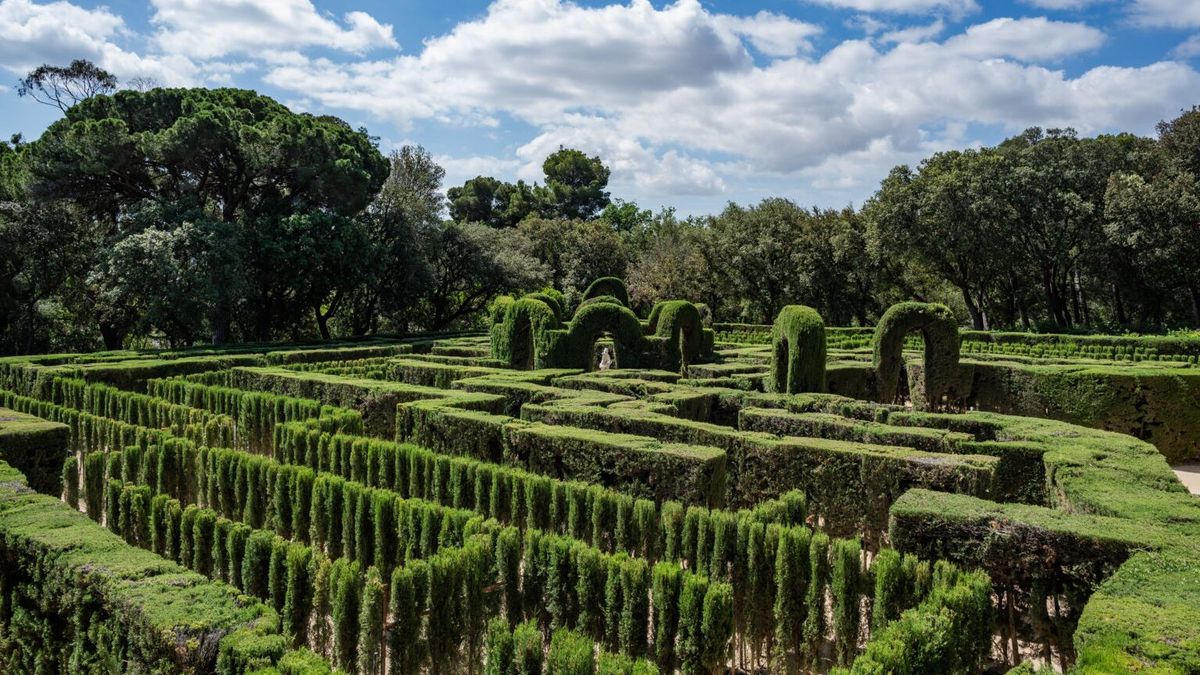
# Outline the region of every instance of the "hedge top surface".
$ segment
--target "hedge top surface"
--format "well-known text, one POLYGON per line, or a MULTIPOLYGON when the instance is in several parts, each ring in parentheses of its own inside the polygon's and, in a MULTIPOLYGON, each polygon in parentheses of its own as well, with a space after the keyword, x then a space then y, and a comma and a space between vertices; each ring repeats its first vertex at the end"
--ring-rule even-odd
POLYGON ((586 300, 601 296, 612 296, 618 300, 621 304, 627 307, 630 305, 628 290, 623 280, 616 277, 602 277, 593 281, 584 292, 583 299, 586 300))

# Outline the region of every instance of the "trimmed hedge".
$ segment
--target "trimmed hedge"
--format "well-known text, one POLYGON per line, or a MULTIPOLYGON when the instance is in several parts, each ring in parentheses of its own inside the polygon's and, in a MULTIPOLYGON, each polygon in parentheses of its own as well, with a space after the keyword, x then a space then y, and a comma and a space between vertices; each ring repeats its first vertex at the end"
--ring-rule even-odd
POLYGON ((770 380, 771 390, 778 393, 791 394, 806 392, 825 392, 826 342, 824 322, 814 308, 798 305, 790 305, 783 308, 777 317, 771 333, 772 351, 772 364, 770 380))
POLYGON ((630 301, 627 287, 622 279, 615 277, 600 277, 589 284, 582 297, 584 301, 602 296, 610 296, 615 298, 622 305, 626 307, 630 307, 630 301))
POLYGON ((71 469, 79 470, 76 464, 64 465, 64 461, 70 458, 68 449, 70 429, 67 425, 0 407, 0 460, 22 472, 27 478, 29 486, 40 492, 54 496, 61 495, 64 485, 75 483, 75 476, 70 474, 71 469), (64 475, 69 477, 70 481, 64 481, 64 475))
POLYGON ((248 601, 228 586, 209 581, 147 551, 135 549, 58 500, 27 489, 19 472, 0 462, 0 582, 4 590, 3 633, 6 637, 2 661, 14 672, 78 672, 117 663, 130 672, 241 673, 253 667, 269 665, 283 653, 285 645, 275 612, 261 603, 248 601))
POLYGON ((907 302, 893 305, 884 313, 876 327, 873 342, 872 361, 879 400, 890 403, 898 401, 901 393, 902 357, 905 336, 911 331, 919 331, 924 341, 924 403, 931 408, 956 407, 965 392, 956 391, 955 386, 959 357, 959 339, 957 322, 948 307, 936 304, 907 302))

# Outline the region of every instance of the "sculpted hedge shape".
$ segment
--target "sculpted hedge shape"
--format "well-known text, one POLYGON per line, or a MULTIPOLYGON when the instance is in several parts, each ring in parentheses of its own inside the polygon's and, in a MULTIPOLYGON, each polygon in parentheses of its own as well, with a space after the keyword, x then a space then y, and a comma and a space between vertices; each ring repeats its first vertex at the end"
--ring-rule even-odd
POLYGON ((958 371, 959 353, 959 338, 957 321, 945 305, 911 302, 906 302, 891 306, 877 324, 873 340, 873 361, 878 399, 886 403, 897 402, 901 392, 900 387, 903 368, 902 351, 906 334, 919 330, 924 342, 924 399, 931 408, 953 407, 960 392, 955 391, 954 381, 958 371))
POLYGON ((824 392, 826 388, 826 342, 824 321, 814 308, 798 305, 791 305, 783 308, 777 318, 772 331, 772 355, 771 390, 778 393, 824 392))

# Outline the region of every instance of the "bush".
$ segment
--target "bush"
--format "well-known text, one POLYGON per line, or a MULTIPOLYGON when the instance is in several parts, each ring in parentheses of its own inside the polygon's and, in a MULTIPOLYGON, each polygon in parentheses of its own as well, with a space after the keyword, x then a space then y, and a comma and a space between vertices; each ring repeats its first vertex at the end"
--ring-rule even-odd
POLYGON ((772 367, 769 379, 772 392, 791 394, 806 392, 822 392, 826 390, 826 342, 824 321, 816 310, 802 305, 790 305, 783 308, 777 317, 771 333, 772 347, 772 367))

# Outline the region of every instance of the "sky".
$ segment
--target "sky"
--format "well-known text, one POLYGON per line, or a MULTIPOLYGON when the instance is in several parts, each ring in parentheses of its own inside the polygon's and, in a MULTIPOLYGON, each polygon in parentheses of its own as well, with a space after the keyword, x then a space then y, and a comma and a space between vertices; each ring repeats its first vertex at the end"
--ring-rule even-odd
POLYGON ((653 209, 672 205, 682 214, 716 213, 730 201, 745 204, 780 195, 806 206, 860 206, 895 164, 914 164, 938 150, 994 144, 1031 126, 1072 127, 1086 135, 1124 131, 1153 136, 1156 123, 1200 103, 1200 0, 700 0, 607 2, 593 0, 138 0, 109 2, 0 0, 0 134, 35 138, 61 113, 16 94, 17 78, 42 63, 65 65, 75 58, 87 58, 126 81, 142 77, 164 86, 245 87, 266 93, 297 111, 336 115, 376 136, 384 153, 410 143, 424 146, 447 171, 447 188, 477 175, 540 181, 542 160, 561 145, 599 155, 612 170, 611 195, 653 209))

